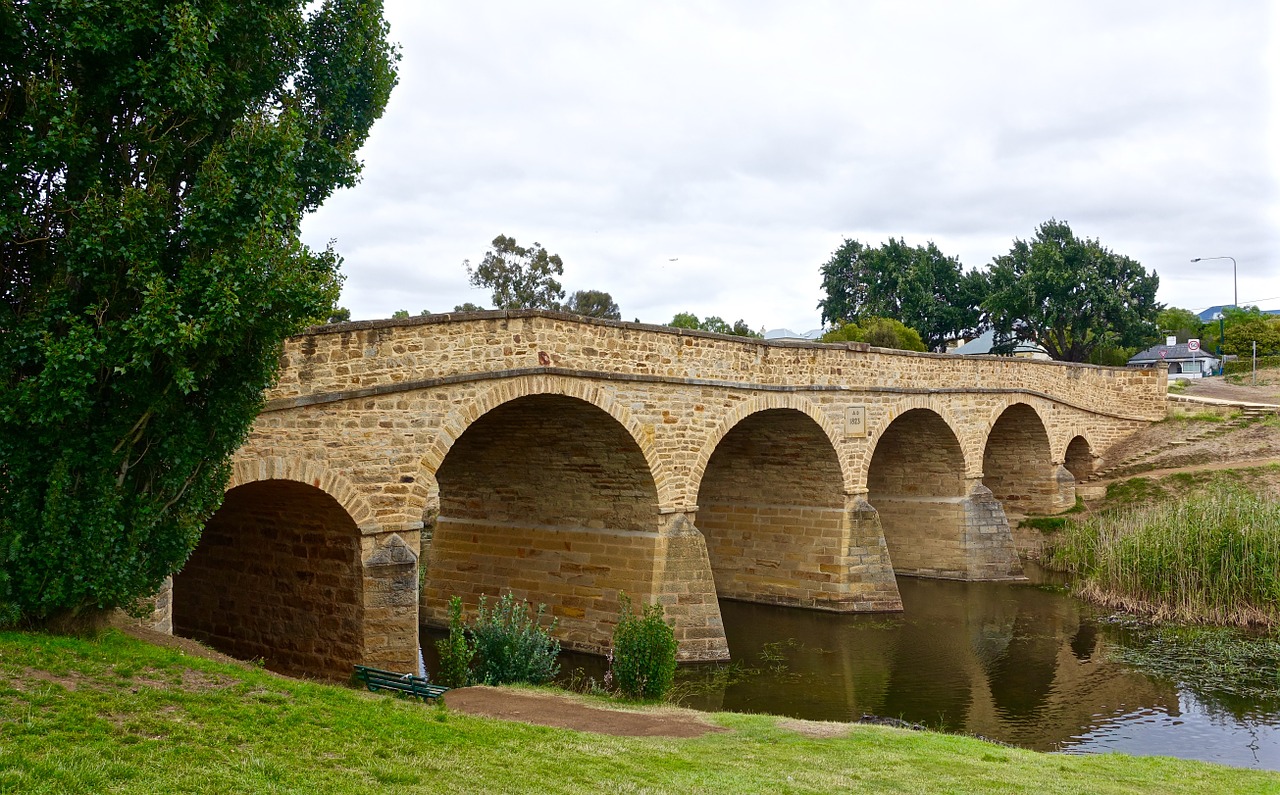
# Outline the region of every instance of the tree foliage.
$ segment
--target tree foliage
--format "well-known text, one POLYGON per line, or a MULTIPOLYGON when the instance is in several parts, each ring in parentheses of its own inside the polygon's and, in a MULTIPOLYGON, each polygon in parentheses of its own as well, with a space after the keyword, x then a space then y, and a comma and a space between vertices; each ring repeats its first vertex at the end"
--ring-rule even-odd
POLYGON ((1184 343, 1189 339, 1201 337, 1204 326, 1197 314, 1185 309, 1170 307, 1166 307, 1157 314, 1155 321, 1159 338, 1155 342, 1163 342, 1166 334, 1176 336, 1178 342, 1184 343))
POLYGON ((1242 357, 1252 357, 1255 341, 1258 356, 1280 353, 1280 315, 1264 313, 1256 306, 1243 307, 1227 307, 1223 310, 1225 333, 1224 352, 1242 357))
POLYGON ((1009 253, 995 258, 989 273, 990 290, 982 304, 997 332, 997 339, 1007 342, 1020 338, 1038 342, 1055 360, 1086 362, 1094 349, 1102 345, 1123 346, 1137 345, 1153 337, 1157 314, 1162 307, 1155 299, 1159 278, 1128 257, 1113 253, 1095 240, 1077 238, 1067 223, 1052 219, 1040 225, 1031 241, 1015 240, 1009 253))
POLYGON ((848 341, 864 342, 876 347, 923 352, 927 350, 917 331, 892 318, 866 317, 858 323, 847 323, 824 334, 821 341, 830 343, 848 341))
POLYGON ((380 2, 129 2, 69 3, 33 0, 0 8, 0 394, 0 612, 6 620, 57 623, 128 603, 156 589, 190 554, 205 518, 219 505, 229 472, 228 457, 241 444, 275 373, 284 336, 331 316, 339 289, 339 259, 332 250, 312 251, 299 242, 299 220, 339 187, 355 184, 360 167, 355 155, 395 84, 394 61, 380 2))
POLYGON ((469 260, 463 263, 472 286, 490 289, 495 308, 500 310, 529 309, 559 310, 565 293, 557 278, 563 275, 563 263, 559 255, 550 254, 537 242, 527 248, 518 245, 514 238, 499 234, 492 242, 492 249, 486 253, 480 263, 473 267, 469 260))
POLYGON ((682 312, 676 314, 667 325, 671 327, 693 330, 700 330, 716 333, 760 339, 762 334, 753 330, 742 318, 731 325, 718 316, 709 316, 701 321, 694 313, 682 312))
POLYGON ((896 320, 916 330, 928 349, 937 350, 948 340, 976 330, 980 326, 981 313, 978 307, 986 289, 984 275, 978 272, 964 273, 958 258, 945 256, 934 243, 912 247, 899 238, 872 249, 856 240, 846 239, 821 268, 825 297, 818 303, 824 323, 834 326, 858 322, 867 316, 896 320))
POLYGON ((562 307, 563 311, 574 314, 605 319, 621 320, 620 308, 608 292, 593 290, 579 290, 574 293, 566 304, 562 307))

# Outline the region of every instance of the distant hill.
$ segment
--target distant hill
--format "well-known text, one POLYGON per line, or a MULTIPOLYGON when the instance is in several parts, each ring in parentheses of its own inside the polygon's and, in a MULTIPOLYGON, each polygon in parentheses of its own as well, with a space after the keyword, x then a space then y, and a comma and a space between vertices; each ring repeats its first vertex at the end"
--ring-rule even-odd
MULTIPOLYGON (((1207 308, 1198 314, 1199 322, 1206 323, 1217 319, 1218 314, 1222 312, 1226 305, 1220 305, 1207 308)), ((1260 310, 1266 314, 1275 314, 1280 315, 1280 309, 1271 309, 1267 310, 1260 310)))

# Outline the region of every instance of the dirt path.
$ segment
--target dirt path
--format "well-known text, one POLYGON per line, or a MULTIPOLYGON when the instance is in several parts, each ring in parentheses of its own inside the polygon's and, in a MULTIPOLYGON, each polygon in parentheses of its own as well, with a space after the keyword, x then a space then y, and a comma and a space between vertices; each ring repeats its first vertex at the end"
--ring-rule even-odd
POLYGON ((1259 459, 1242 459, 1201 464, 1197 465, 1149 470, 1142 471, 1134 474, 1096 481, 1097 485, 1105 485, 1112 482, 1130 480, 1137 477, 1150 478, 1160 478, 1170 475, 1213 470, 1240 469, 1246 469, 1266 466, 1280 463, 1280 459, 1274 458, 1261 458, 1259 459))
POLYGON ((1270 404, 1280 404, 1280 376, 1276 375, 1274 370, 1260 371, 1257 386, 1249 384, 1234 384, 1226 382, 1222 376, 1188 380, 1188 386, 1181 394, 1194 397, 1204 397, 1224 400, 1270 404))
POLYGON ((617 736, 697 737, 709 733, 728 730, 708 723, 701 714, 694 711, 667 707, 642 712, 604 709, 585 705, 568 696, 545 693, 532 693, 482 686, 450 690, 443 699, 449 709, 468 714, 617 736))
MULTIPOLYGON (((708 733, 729 731, 707 722, 700 712, 670 707, 661 707, 643 711, 613 710, 587 706, 570 694, 534 693, 480 686, 452 690, 443 697, 448 708, 462 713, 616 736, 698 737, 708 733)), ((122 619, 114 625, 124 633, 154 645, 176 649, 186 654, 246 667, 250 665, 190 639, 164 634, 122 619)))

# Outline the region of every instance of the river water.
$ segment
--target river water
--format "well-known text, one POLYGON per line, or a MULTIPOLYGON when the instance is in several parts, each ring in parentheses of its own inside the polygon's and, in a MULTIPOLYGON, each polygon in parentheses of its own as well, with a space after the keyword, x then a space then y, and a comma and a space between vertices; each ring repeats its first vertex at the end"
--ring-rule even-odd
MULTIPOLYGON (((970 583, 899 577, 904 613, 889 615, 843 615, 730 601, 720 603, 735 670, 727 677, 723 667, 691 666, 681 669, 681 681, 698 683, 682 702, 698 709, 778 714, 811 720, 856 721, 864 714, 896 718, 937 729, 981 736, 1030 749, 1076 753, 1115 751, 1141 755, 1166 755, 1252 768, 1280 769, 1280 703, 1254 703, 1217 694, 1202 681, 1194 687, 1148 676, 1109 660, 1111 651, 1130 641, 1128 632, 1108 623, 1105 615, 1059 590, 1030 583, 970 583)), ((604 663, 597 656, 565 654, 562 675, 602 676, 604 663)))

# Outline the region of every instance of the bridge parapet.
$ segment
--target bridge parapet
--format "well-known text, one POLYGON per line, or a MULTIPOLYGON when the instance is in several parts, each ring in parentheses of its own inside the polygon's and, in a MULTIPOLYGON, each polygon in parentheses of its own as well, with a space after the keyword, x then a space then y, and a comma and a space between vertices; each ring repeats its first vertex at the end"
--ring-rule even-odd
POLYGON ((651 325, 592 319, 550 312, 526 310, 426 316, 404 320, 365 321, 320 328, 287 341, 280 381, 267 395, 272 407, 380 394, 444 382, 540 373, 667 381, 691 385, 744 386, 764 391, 940 392, 1020 392, 1044 396, 1085 411, 1151 423, 1165 417, 1167 397, 1163 375, 1157 371, 1038 361, 1005 357, 970 357, 869 348, 861 343, 830 344, 758 340, 651 325))

